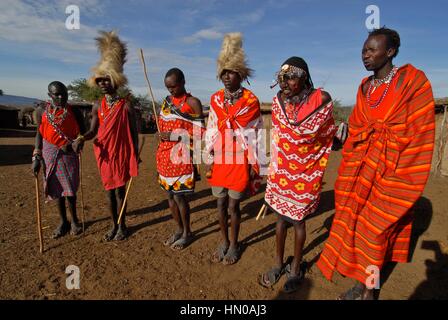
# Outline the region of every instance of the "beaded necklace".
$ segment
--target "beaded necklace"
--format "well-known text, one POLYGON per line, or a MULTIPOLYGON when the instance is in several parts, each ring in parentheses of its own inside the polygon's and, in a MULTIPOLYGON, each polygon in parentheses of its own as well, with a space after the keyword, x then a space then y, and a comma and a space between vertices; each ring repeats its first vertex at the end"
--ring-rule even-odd
POLYGON ((387 94, 388 91, 392 82, 392 80, 397 73, 398 69, 397 67, 393 67, 392 69, 387 76, 382 79, 376 79, 372 78, 369 83, 369 86, 367 92, 367 101, 370 108, 374 109, 378 107, 382 102, 387 94), (371 99, 371 95, 376 89, 382 85, 383 84, 387 84, 386 88, 380 98, 376 101, 372 102, 371 99))
POLYGON ((285 101, 285 110, 287 115, 288 121, 291 125, 297 123, 297 120, 299 112, 304 103, 306 102, 309 96, 313 89, 314 88, 307 88, 309 89, 305 89, 304 93, 294 96, 291 98, 286 98, 285 101))
POLYGON ((62 125, 66 118, 68 114, 68 109, 67 107, 63 108, 63 113, 60 115, 56 115, 56 114, 59 109, 51 102, 47 103, 45 112, 46 112, 48 122, 49 122, 53 129, 59 136, 61 138, 69 142, 72 142, 72 140, 66 136, 62 130, 60 128, 61 124, 62 125))
POLYGON ((188 97, 189 96, 187 92, 181 99, 180 105, 176 106, 173 100, 174 96, 171 99, 172 105, 178 109, 179 110, 181 110, 184 105, 185 104, 188 97))
POLYGON ((117 104, 120 100, 120 98, 119 96, 115 96, 105 95, 106 101, 106 107, 108 112, 106 116, 104 118, 104 111, 102 107, 100 112, 102 117, 103 117, 104 121, 110 116, 113 110, 117 104))
POLYGON ((233 92, 233 93, 226 89, 224 89, 224 100, 225 104, 233 105, 235 101, 236 101, 242 97, 243 93, 243 89, 241 86, 237 91, 233 92))

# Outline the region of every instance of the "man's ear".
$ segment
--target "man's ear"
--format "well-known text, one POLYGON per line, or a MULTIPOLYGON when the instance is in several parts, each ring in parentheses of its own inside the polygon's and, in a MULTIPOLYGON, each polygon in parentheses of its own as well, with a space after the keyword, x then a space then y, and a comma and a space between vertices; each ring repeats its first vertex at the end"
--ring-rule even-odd
POLYGON ((391 58, 395 55, 396 51, 396 49, 394 48, 389 48, 387 51, 387 55, 390 59, 391 58))

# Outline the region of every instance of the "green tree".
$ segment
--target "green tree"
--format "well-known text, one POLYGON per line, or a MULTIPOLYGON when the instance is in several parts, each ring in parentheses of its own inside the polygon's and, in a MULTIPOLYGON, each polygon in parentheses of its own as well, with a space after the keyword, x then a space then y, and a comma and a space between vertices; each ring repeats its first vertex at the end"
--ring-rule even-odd
POLYGON ((92 102, 96 101, 100 99, 102 95, 100 88, 93 88, 88 85, 86 78, 80 78, 82 79, 77 79, 72 82, 67 88, 68 89, 70 98, 74 100, 92 102))
POLYGON ((347 122, 350 115, 352 111, 352 108, 350 107, 345 107, 341 104, 340 100, 336 99, 333 102, 334 109, 333 110, 333 115, 337 125, 338 124, 341 122, 347 122))
POLYGON ((0 90, 0 96, 3 96, 4 94, 3 90, 1 88, 0 90))
MULTIPOLYGON (((99 88, 92 88, 87 84, 87 80, 84 78, 73 80, 73 82, 68 86, 69 95, 72 100, 82 101, 93 102, 97 101, 101 99, 103 95, 99 88)), ((120 97, 124 97, 129 96, 132 105, 137 106, 137 105, 147 111, 152 111, 152 105, 150 101, 146 95, 134 95, 128 86, 124 86, 119 88, 117 93, 120 97)), ((156 108, 158 108, 160 104, 156 103, 156 108)))
POLYGON ((334 98, 333 103, 334 108, 338 108, 342 107, 342 105, 339 99, 335 99, 334 98))

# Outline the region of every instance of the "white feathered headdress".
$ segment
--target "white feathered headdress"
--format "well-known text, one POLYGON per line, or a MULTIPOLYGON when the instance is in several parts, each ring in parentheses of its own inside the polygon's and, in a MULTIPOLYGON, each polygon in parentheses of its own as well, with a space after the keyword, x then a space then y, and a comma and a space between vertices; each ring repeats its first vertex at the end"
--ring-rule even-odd
POLYGON ((224 70, 230 70, 236 72, 238 72, 242 80, 245 80, 252 75, 253 70, 249 68, 247 62, 244 50, 242 48, 242 34, 238 32, 234 33, 229 33, 225 35, 223 41, 221 51, 217 61, 217 76, 219 80, 224 70))
POLYGON ((95 39, 97 44, 98 49, 101 55, 97 65, 91 69, 92 75, 88 82, 91 87, 97 86, 96 79, 108 76, 111 80, 113 86, 117 89, 127 83, 127 79, 123 72, 123 66, 126 61, 127 48, 125 43, 122 42, 114 31, 108 32, 104 31, 100 31, 100 36, 95 39))

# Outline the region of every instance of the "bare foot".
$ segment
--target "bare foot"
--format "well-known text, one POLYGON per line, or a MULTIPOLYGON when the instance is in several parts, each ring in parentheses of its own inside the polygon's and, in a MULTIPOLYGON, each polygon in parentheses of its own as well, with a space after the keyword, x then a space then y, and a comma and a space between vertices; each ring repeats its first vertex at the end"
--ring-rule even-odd
POLYGON ((214 263, 219 263, 219 262, 223 261, 224 258, 229 248, 229 243, 221 243, 216 250, 212 255, 211 260, 214 263))
POLYGON ((115 241, 121 241, 126 239, 128 235, 128 232, 126 227, 122 227, 120 226, 114 238, 112 239, 115 241))
POLYGON ((80 234, 82 231, 82 226, 77 222, 72 222, 71 224, 71 228, 70 233, 71 235, 75 235, 75 236, 80 234))
POLYGON ((174 250, 182 250, 189 246, 193 240, 193 236, 191 235, 187 235, 189 236, 179 238, 179 239, 172 244, 171 247, 174 250))
POLYGON ((111 241, 115 236, 117 232, 117 226, 114 226, 109 232, 104 235, 104 240, 107 241, 111 241))
POLYGON ((70 230, 70 224, 66 221, 67 222, 62 222, 54 231, 52 235, 53 240, 54 239, 57 239, 66 235, 70 230))

